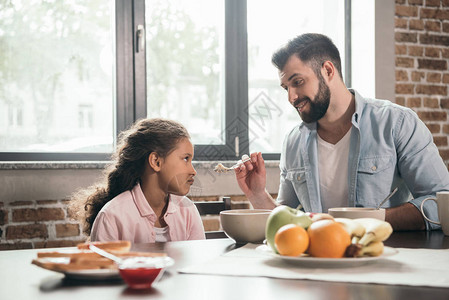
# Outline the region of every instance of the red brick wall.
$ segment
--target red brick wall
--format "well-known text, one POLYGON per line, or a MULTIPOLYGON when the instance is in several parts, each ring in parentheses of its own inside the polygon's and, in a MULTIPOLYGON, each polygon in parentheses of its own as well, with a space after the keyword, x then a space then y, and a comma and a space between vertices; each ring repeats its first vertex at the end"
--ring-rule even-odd
POLYGON ((81 234, 81 229, 79 223, 73 220, 67 205, 69 200, 39 200, 35 201, 22 201, 7 203, 0 202, 0 250, 54 247, 62 247, 73 246, 86 240, 85 236, 81 234))
MULTIPOLYGON (((22 201, 7 203, 0 202, 0 250, 39 248, 67 247, 74 246, 79 243, 83 242, 88 238, 83 233, 79 222, 75 220, 68 206, 68 200, 38 200, 34 201, 22 201)), ((218 215, 207 215, 202 217, 204 227, 206 231, 215 231, 220 230, 220 223, 218 215)), ((231 209, 249 208, 249 204, 243 196, 231 196, 231 209)), ((190 197, 194 201, 216 201, 220 198, 217 196, 211 196, 207 197, 190 197)))
POLYGON ((449 126, 448 112, 449 106, 449 0, 396 0, 395 25, 396 81, 396 103, 412 108, 426 124, 434 136, 434 141, 438 147, 441 155, 447 166, 449 166, 449 148, 448 144, 449 126))

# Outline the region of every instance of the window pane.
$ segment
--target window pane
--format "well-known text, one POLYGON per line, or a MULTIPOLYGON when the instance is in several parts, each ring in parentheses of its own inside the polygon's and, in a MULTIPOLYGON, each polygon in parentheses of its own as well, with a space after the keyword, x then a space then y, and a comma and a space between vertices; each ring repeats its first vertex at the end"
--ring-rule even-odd
POLYGON ((374 26, 375 10, 375 0, 352 0, 352 21, 352 30, 351 37, 353 41, 351 45, 352 63, 352 85, 363 97, 375 97, 375 30, 374 26))
POLYGON ((113 36, 114 28, 113 15, 114 1, 92 0, 61 1, 47 0, 24 1, 18 0, 0 0, 0 152, 112 152, 114 129, 113 109, 114 101, 114 83, 113 36))
POLYGON ((312 32, 323 33, 330 37, 339 49, 342 60, 342 66, 344 66, 344 1, 326 0, 309 1, 305 0, 293 0, 265 1, 248 0, 248 56, 249 90, 249 128, 250 152, 257 151, 272 153, 281 151, 283 139, 288 130, 301 121, 299 116, 287 100, 287 94, 279 85, 277 69, 271 63, 271 55, 281 46, 294 37, 303 33, 312 32))
POLYGON ((173 0, 152 0, 146 2, 146 11, 147 91, 148 117, 163 117, 177 120, 181 122, 188 128, 194 144, 218 144, 223 143, 222 134, 224 121, 224 0, 195 0, 191 1, 173 0))

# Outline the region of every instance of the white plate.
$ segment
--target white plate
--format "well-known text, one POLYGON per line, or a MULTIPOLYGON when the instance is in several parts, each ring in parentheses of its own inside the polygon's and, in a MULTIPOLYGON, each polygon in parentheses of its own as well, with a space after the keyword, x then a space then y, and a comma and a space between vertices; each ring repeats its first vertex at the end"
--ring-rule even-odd
POLYGON ((118 270, 116 269, 85 269, 87 270, 82 270, 72 271, 60 272, 64 274, 65 274, 67 278, 82 280, 102 280, 119 279, 121 278, 118 270))
POLYGON ((48 257, 46 258, 39 258, 35 260, 35 264, 42 268, 56 272, 64 274, 67 278, 83 280, 102 280, 117 279, 121 278, 118 269, 87 269, 67 271, 57 267, 60 265, 68 264, 70 260, 68 257, 48 257))
POLYGON ((298 257, 284 256, 274 253, 268 245, 260 245, 255 250, 260 252, 285 261, 291 263, 305 265, 309 265, 314 267, 321 266, 342 267, 363 265, 364 264, 382 259, 389 257, 398 253, 397 249, 389 247, 384 247, 384 251, 382 255, 378 256, 368 256, 352 258, 351 257, 343 258, 324 258, 312 257, 307 255, 303 255, 298 257))

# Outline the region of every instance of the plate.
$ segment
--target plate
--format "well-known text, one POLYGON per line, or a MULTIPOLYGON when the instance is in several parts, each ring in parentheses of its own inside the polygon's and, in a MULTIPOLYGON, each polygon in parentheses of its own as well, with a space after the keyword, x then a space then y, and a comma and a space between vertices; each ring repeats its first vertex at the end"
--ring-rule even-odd
POLYGON ((81 280, 102 280, 119 279, 121 278, 118 270, 116 269, 86 269, 88 270, 67 271, 61 272, 64 273, 67 278, 81 280))
POLYGON ((339 258, 324 258, 312 257, 307 255, 297 256, 299 257, 284 256, 274 253, 268 245, 261 245, 256 248, 256 251, 266 254, 278 259, 291 263, 305 265, 309 265, 314 267, 321 266, 326 265, 324 266, 338 267, 357 266, 387 258, 394 255, 398 253, 397 249, 389 247, 384 247, 384 251, 382 255, 378 256, 351 257, 339 258))
POLYGON ((70 262, 70 258, 66 257, 48 257, 44 258, 33 259, 32 263, 42 268, 52 271, 64 274, 68 278, 72 279, 85 280, 104 280, 119 279, 121 278, 119 272, 117 268, 90 269, 67 270, 67 266, 70 262))

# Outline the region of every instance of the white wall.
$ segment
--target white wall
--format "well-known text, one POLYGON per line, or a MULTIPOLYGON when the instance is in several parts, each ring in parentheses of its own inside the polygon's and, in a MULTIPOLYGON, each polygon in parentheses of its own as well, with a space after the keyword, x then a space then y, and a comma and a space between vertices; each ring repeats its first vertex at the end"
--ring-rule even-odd
MULTIPOLYGON (((80 169, 73 168, 69 169, 22 169, 0 170, 0 202, 7 203, 18 201, 45 200, 55 200, 68 199, 69 196, 78 189, 87 187, 100 179, 102 175, 102 169, 80 169)), ((223 174, 217 174, 212 171, 214 164, 209 163, 196 163, 195 167, 198 173, 196 177, 196 181, 191 191, 191 196, 210 196, 243 195, 237 184, 233 173, 223 174)), ((270 193, 277 193, 279 182, 279 173, 278 162, 267 162, 267 188, 270 193)))

